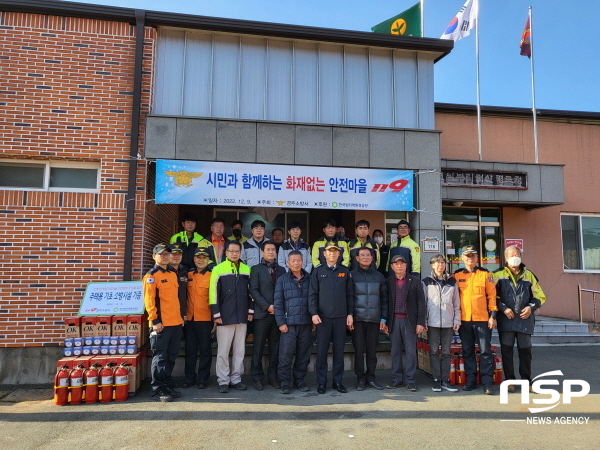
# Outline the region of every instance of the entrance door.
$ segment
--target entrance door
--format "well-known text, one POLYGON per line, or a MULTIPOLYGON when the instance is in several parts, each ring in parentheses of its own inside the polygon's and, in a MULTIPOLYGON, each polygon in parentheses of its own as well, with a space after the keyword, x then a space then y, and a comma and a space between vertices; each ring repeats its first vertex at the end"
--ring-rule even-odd
POLYGON ((461 256, 463 249, 466 245, 474 245, 478 248, 479 265, 491 272, 497 270, 501 265, 500 244, 500 228, 497 226, 483 225, 445 225, 446 254, 449 264, 448 270, 451 274, 456 270, 465 267, 461 260, 461 256))
POLYGON ((449 265, 447 270, 451 273, 459 269, 465 267, 461 260, 461 254, 464 247, 468 245, 475 245, 479 249, 479 233, 478 226, 474 225, 445 225, 445 230, 446 252, 449 265))

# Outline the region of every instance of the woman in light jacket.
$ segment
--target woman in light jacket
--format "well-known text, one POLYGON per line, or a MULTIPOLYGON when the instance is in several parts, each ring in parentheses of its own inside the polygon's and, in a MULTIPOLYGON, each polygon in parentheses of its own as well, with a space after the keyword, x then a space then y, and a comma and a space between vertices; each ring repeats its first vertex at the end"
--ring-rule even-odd
POLYGON ((446 260, 442 254, 435 254, 430 260, 432 271, 430 275, 423 280, 425 294, 427 301, 427 334, 430 347, 430 364, 434 380, 432 388, 433 392, 439 392, 443 389, 453 393, 458 391, 452 386, 449 380, 450 362, 451 355, 450 350, 454 331, 458 330, 461 324, 460 303, 459 294, 455 279, 446 272, 446 260), (442 347, 441 362, 438 353, 440 342, 442 347))

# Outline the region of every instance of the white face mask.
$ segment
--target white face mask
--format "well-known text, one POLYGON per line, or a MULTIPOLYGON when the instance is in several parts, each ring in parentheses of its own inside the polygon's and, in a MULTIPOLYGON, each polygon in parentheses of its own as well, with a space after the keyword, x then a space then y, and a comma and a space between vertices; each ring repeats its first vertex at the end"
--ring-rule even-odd
POLYGON ((512 267, 519 267, 522 261, 520 257, 516 256, 515 256, 507 259, 507 264, 512 267))
POLYGON ((374 240, 376 243, 381 244, 383 241, 383 237, 379 236, 377 237, 375 237, 374 240))

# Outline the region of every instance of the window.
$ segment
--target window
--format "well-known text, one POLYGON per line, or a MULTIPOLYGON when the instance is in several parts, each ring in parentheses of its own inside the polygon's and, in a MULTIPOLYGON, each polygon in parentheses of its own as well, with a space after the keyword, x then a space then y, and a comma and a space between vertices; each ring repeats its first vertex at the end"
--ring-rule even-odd
POLYGON ((600 271, 600 216, 586 215, 566 215, 561 215, 561 225, 563 252, 563 262, 565 271, 600 271))
POLYGON ((86 192, 97 192, 99 188, 100 163, 61 161, 8 160, 0 160, 0 189, 23 190, 57 191, 86 192))

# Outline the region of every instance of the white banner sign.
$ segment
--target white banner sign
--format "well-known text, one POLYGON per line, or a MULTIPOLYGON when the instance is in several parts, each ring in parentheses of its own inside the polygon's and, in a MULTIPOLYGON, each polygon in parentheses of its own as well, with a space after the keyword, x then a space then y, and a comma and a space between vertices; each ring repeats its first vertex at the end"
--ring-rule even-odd
POLYGON ((156 186, 155 199, 156 203, 232 206, 250 206, 288 208, 334 209, 353 209, 397 211, 409 211, 413 209, 413 171, 327 167, 293 166, 173 160, 156 160, 156 186))

